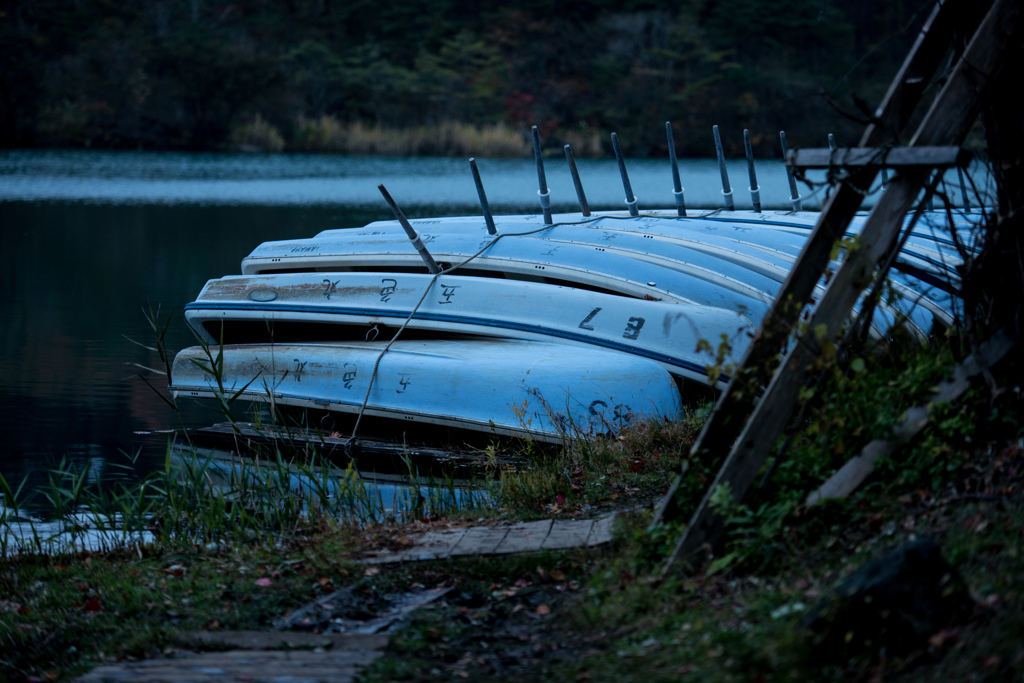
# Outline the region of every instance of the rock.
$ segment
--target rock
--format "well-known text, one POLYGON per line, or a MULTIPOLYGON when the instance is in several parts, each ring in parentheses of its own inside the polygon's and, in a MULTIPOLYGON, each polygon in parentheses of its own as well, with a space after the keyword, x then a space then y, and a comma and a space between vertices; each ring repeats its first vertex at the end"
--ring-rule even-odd
POLYGON ((937 544, 929 539, 921 539, 902 546, 860 568, 819 601, 800 624, 808 637, 813 658, 822 661, 842 661, 855 654, 898 656, 923 646, 930 635, 967 617, 974 606, 967 588, 958 571, 945 561, 937 544))

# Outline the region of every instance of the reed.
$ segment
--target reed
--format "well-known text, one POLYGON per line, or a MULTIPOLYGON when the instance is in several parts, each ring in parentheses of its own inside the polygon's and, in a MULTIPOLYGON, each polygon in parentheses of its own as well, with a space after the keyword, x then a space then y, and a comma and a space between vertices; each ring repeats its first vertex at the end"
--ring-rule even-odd
POLYGON ((238 151, 249 152, 269 152, 274 153, 283 151, 285 147, 285 140, 278 129, 257 114, 253 119, 235 127, 230 131, 228 143, 230 147, 238 151))
MULTIPOLYGON (((88 468, 63 459, 49 470, 46 483, 31 490, 26 487, 27 477, 15 488, 0 474, 0 556, 28 553, 60 553, 77 549, 106 550, 150 544, 172 547, 190 547, 222 543, 275 543, 285 539, 307 538, 338 526, 358 527, 377 522, 401 522, 426 516, 442 516, 465 505, 481 505, 482 495, 463 492, 451 477, 423 479, 408 460, 407 488, 388 502, 361 478, 351 462, 341 468, 313 446, 299 445, 291 436, 302 424, 284 424, 284 445, 255 449, 245 457, 204 452, 190 443, 168 442, 163 467, 139 479, 133 475, 112 483, 90 480, 88 468), (302 460, 286 458, 284 452, 304 452, 302 460)), ((239 429, 232 409, 243 390, 227 390, 223 383, 223 345, 202 344, 206 357, 196 364, 209 374, 219 392, 212 410, 239 429)), ((155 347, 167 368, 170 356, 163 345, 166 328, 151 311, 146 313, 157 340, 155 347)), ((134 473, 138 454, 128 455, 126 463, 108 463, 134 473)), ((177 412, 174 401, 166 401, 177 412)))
POLYGON ((354 155, 407 156, 451 156, 520 157, 529 153, 528 142, 521 132, 502 124, 480 126, 450 121, 434 125, 396 129, 356 122, 344 123, 328 115, 315 119, 298 119, 291 148, 304 152, 324 152, 354 155))

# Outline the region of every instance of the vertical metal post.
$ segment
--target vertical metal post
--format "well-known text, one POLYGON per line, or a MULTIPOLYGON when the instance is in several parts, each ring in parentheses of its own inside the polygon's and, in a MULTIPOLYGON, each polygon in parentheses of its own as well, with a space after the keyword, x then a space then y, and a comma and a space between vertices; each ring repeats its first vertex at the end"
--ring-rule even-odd
POLYGON ((492 235, 497 234, 496 227, 492 216, 479 172, 474 158, 469 158, 469 163, 477 190, 479 199, 484 216, 487 228, 487 232, 492 235))
POLYGON ((538 130, 536 124, 532 128, 532 137, 537 168, 539 188, 538 193, 544 218, 545 224, 552 224, 553 222, 550 207, 550 192, 547 185, 538 130))
POLYGON ((966 212, 971 213, 971 206, 968 197, 966 185, 963 171, 958 165, 957 170, 963 206, 966 212))
POLYGON ((383 183, 376 187, 384 197, 384 199, 395 213, 395 217, 405 230, 405 234, 409 236, 409 240, 420 254, 420 256, 427 265, 427 270, 431 275, 442 272, 434 258, 420 240, 420 236, 416 229, 412 227, 402 211, 391 197, 383 183))
POLYGON ((887 187, 889 178, 887 169, 882 166, 881 171, 882 186, 884 190, 887 187))
POLYGON ((581 181, 571 148, 570 144, 564 144, 564 151, 569 167, 574 184, 583 217, 589 217, 591 213, 583 188, 581 181))
POLYGON ((671 122, 666 121, 665 125, 673 183, 673 193, 679 216, 686 217, 686 209, 684 197, 684 191, 681 185, 681 180, 678 167, 671 122))
MULTIPOLYGON (((791 194, 790 200, 794 211, 802 211, 802 206, 801 197, 798 192, 796 181, 792 168, 787 165, 786 168, 790 192, 791 194)), ((784 131, 780 131, 780 137, 784 161, 788 155, 788 148, 786 135, 784 131)))
POLYGON ((753 210, 759 214, 761 211, 761 205, 753 157, 749 132, 748 128, 743 130, 745 151, 748 167, 748 174, 750 182, 749 190, 751 195, 753 210))
POLYGON ((722 193, 724 197, 727 209, 731 211, 735 210, 731 187, 729 182, 728 173, 724 157, 724 153, 718 126, 714 124, 713 132, 723 188, 722 193))
POLYGON ((633 193, 616 133, 612 131, 611 136, 614 152, 616 156, 621 177, 626 195, 625 200, 631 216, 638 216, 637 200, 633 193))
MULTIPOLYGON (((830 151, 834 152, 836 149, 836 145, 833 134, 829 132, 828 137, 828 142, 830 151)), ((829 188, 826 192, 826 199, 830 193, 832 188, 836 186, 838 181, 835 180, 833 175, 833 179, 830 183, 829 188)), ((829 175, 832 176, 831 169, 829 171, 829 175)), ((833 160, 830 156, 830 165, 833 160)))

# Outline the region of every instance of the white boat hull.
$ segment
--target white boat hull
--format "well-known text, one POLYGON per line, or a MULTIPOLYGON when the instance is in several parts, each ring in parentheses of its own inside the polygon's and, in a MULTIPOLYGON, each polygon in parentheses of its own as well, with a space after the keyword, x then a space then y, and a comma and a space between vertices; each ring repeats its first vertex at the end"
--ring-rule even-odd
POLYGON ((671 375, 652 361, 614 352, 534 342, 465 339, 457 341, 397 341, 383 356, 384 342, 316 344, 226 345, 222 347, 194 347, 181 351, 173 361, 171 389, 176 397, 208 398, 223 395, 276 404, 316 408, 356 414, 365 406, 365 415, 428 425, 440 425, 555 442, 571 436, 615 432, 633 420, 658 418, 677 419, 683 414, 679 393, 671 375), (211 370, 213 365, 221 366, 221 384, 211 370))

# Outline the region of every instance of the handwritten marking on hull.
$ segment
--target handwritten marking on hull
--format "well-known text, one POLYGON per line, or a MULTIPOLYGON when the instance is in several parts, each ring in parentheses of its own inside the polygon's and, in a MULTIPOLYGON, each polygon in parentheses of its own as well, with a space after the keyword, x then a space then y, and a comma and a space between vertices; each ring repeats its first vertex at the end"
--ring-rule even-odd
POLYGON ((593 326, 589 324, 594 318, 602 309, 601 306, 593 309, 587 317, 579 324, 579 328, 592 331, 594 330, 593 326))

